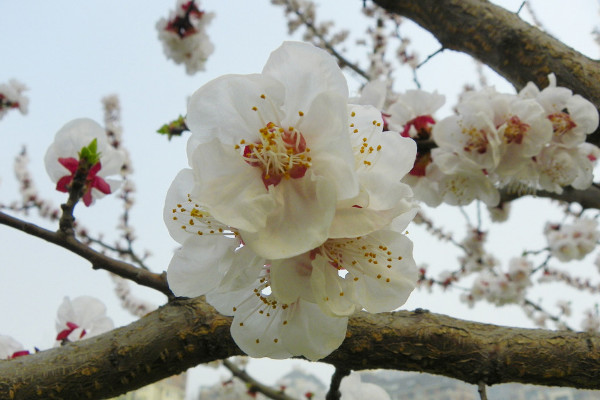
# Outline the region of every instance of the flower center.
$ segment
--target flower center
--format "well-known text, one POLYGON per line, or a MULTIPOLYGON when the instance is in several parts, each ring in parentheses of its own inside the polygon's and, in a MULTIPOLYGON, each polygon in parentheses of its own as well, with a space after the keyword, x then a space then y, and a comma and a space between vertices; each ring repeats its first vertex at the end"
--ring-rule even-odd
MULTIPOLYGON (((311 157, 307 156, 310 151, 302 134, 293 127, 289 127, 287 130, 280 127, 269 121, 264 128, 260 129, 259 141, 247 145, 244 139, 239 142, 243 147, 243 158, 248 164, 262 169, 262 177, 265 187, 279 184, 282 179, 295 179, 302 178, 311 164, 311 157)), ((235 148, 240 149, 239 145, 235 148)))
POLYGON ((569 114, 565 112, 558 112, 548 116, 548 118, 551 122, 553 126, 553 130, 556 135, 560 136, 566 133, 577 126, 575 122, 571 118, 569 114))
POLYGON ((484 130, 480 129, 472 128, 465 128, 461 131, 466 137, 466 142, 463 148, 464 152, 469 152, 473 151, 479 154, 483 154, 487 152, 489 141, 486 134, 484 130))
POLYGON ((403 257, 394 255, 391 250, 383 244, 367 236, 354 238, 330 239, 318 248, 313 251, 322 255, 327 258, 330 265, 340 271, 346 270, 351 273, 354 281, 359 280, 358 275, 364 274, 373 276, 386 282, 390 283, 390 279, 384 271, 391 269, 394 263, 401 261, 403 257))
POLYGON ((401 136, 424 140, 429 139, 431 135, 432 125, 437 122, 429 115, 422 115, 414 118, 406 123, 404 126, 403 132, 401 132, 401 136))
POLYGON ((514 143, 518 144, 522 144, 523 138, 531 126, 523 122, 516 116, 512 116, 506 123, 503 137, 506 144, 514 143))
MULTIPOLYGON (((72 322, 67 322, 66 325, 67 325, 67 329, 65 329, 58 333, 56 340, 66 340, 71 333, 79 327, 78 325, 72 322)), ((84 328, 81 333, 79 338, 81 339, 86 334, 86 330, 84 328)))

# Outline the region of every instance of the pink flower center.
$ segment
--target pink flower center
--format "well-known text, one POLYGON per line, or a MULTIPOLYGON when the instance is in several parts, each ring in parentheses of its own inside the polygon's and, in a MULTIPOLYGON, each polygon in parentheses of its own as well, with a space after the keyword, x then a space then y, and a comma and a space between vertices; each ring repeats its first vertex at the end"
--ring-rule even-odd
POLYGON ((558 112, 548 116, 548 119, 552 122, 553 128, 554 133, 559 136, 564 134, 571 130, 577 126, 575 122, 571 118, 569 114, 565 112, 558 112))
POLYGON ((27 350, 20 350, 22 351, 17 351, 12 354, 9 358, 9 359, 13 359, 19 357, 25 356, 30 354, 31 353, 27 350))
POLYGON ((423 116, 418 116, 413 119, 409 121, 404 125, 404 129, 400 136, 406 137, 410 137, 424 140, 429 138, 431 134, 432 125, 435 124, 435 120, 429 115, 421 115, 423 116))
POLYGON ((530 127, 530 125, 521 121, 518 116, 512 116, 506 123, 505 130, 504 128, 503 138, 506 144, 514 143, 517 144, 522 144, 523 139, 530 127))
MULTIPOLYGON (((79 327, 77 324, 70 322, 66 322, 67 328, 61 331, 57 334, 56 340, 62 340, 60 341, 67 339, 70 334, 79 327)), ((80 339, 84 337, 86 333, 85 329, 83 329, 80 335, 80 339)))
POLYGON ((288 179, 295 179, 302 178, 311 164, 311 157, 307 156, 310 151, 302 134, 292 127, 284 129, 270 122, 260 130, 260 140, 254 143, 246 144, 245 140, 240 140, 240 145, 236 145, 236 149, 243 147, 243 158, 250 165, 262 169, 262 177, 265 187, 272 185, 278 185, 283 178, 288 179))
POLYGON ((467 138, 466 142, 463 148, 466 153, 473 151, 477 152, 478 154, 482 154, 486 153, 488 148, 489 142, 488 138, 484 130, 475 128, 463 128, 462 132, 467 138))
POLYGON ((180 6, 184 12, 184 16, 176 16, 173 20, 169 21, 165 30, 175 33, 182 39, 197 33, 197 29, 194 26, 191 21, 191 16, 198 19, 203 16, 204 12, 199 10, 194 2, 195 1, 190 1, 180 6))
MULTIPOLYGON (((89 168, 84 189, 83 200, 85 205, 88 206, 92 203, 92 188, 94 188, 105 194, 110 194, 111 192, 110 185, 101 177, 97 176, 97 174, 101 169, 101 162, 98 162, 90 168, 89 168)), ((85 161, 80 161, 71 157, 69 158, 59 158, 57 161, 72 173, 70 175, 66 175, 59 179, 57 183, 56 190, 67 193, 75 175, 80 165, 83 167, 81 163, 85 163, 85 161)))

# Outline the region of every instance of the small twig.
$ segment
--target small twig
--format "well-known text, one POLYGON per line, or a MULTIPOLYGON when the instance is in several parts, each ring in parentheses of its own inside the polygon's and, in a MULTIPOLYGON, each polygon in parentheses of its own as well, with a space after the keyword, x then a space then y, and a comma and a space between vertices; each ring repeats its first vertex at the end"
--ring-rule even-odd
POLYGON ((413 80, 419 90, 421 87, 421 85, 418 79, 417 74, 417 70, 420 68, 436 55, 444 51, 445 49, 446 48, 442 47, 437 50, 431 54, 430 54, 420 63, 414 68, 413 69, 413 80))
POLYGON ((347 66, 359 75, 368 81, 371 79, 368 74, 355 64, 350 61, 341 54, 330 44, 328 40, 321 35, 318 30, 311 21, 309 21, 301 11, 297 8, 293 8, 294 13, 297 15, 304 24, 316 37, 320 39, 324 47, 328 51, 341 62, 343 66, 347 66))
POLYGON ((159 274, 150 272, 122 261, 116 260, 97 251, 80 242, 73 236, 68 236, 61 232, 54 232, 11 216, 0 211, 0 225, 6 225, 64 248, 76 254, 89 261, 94 269, 104 269, 122 277, 133 281, 141 285, 149 287, 159 291, 171 299, 175 297, 168 286, 165 273, 159 274))
POLYGON ((478 390, 480 397, 481 400, 487 400, 486 387, 486 385, 484 381, 480 381, 478 385, 478 390))
POLYGON ((259 392, 268 397, 272 399, 279 400, 294 400, 294 398, 288 396, 283 392, 270 387, 259 382, 249 375, 246 371, 239 368, 232 362, 226 359, 222 360, 222 362, 225 367, 236 377, 240 379, 248 385, 250 389, 255 392, 259 392))
POLYGON ((537 311, 542 313, 555 323, 557 326, 561 326, 566 330, 574 332, 575 330, 567 325, 564 321, 562 321, 560 317, 551 314, 545 310, 539 305, 527 299, 526 298, 523 302, 524 305, 527 305, 531 307, 537 311))
POLYGON ((520 6, 518 10, 517 10, 515 14, 519 15, 525 5, 526 5, 527 1, 523 1, 520 6))
POLYGON ((134 251, 130 242, 127 249, 123 249, 116 246, 112 246, 100 239, 93 238, 85 233, 83 236, 87 242, 96 244, 100 246, 105 249, 112 251, 116 253, 121 257, 126 256, 130 257, 132 261, 140 267, 146 270, 150 270, 143 261, 134 251))
POLYGON ((341 397, 341 393, 339 390, 342 379, 350 374, 351 370, 345 368, 337 367, 337 365, 335 371, 332 376, 329 390, 326 396, 326 400, 339 400, 341 397))

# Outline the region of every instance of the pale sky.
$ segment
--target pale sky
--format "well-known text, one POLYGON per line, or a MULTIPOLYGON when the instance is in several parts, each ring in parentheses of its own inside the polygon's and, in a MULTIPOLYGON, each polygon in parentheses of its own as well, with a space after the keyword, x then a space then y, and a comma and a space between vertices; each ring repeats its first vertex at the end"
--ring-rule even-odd
MULTIPOLYGON (((25 2, 14 0, 2 0, 0 4, 0 51, 1 57, 0 84, 14 77, 29 86, 30 112, 25 116, 13 111, 0 121, 0 203, 8 203, 18 198, 12 167, 14 157, 26 144, 31 158, 31 170, 40 193, 57 206, 67 198, 55 191, 44 170, 43 155, 58 129, 73 118, 88 117, 102 123, 101 97, 117 93, 121 101, 125 144, 132 154, 137 204, 131 214, 138 238, 137 250, 151 249, 153 255, 147 262, 155 272, 166 269, 176 243, 170 238, 162 221, 162 207, 167 188, 178 171, 187 166, 184 138, 170 141, 154 133, 162 124, 184 114, 187 97, 209 80, 227 73, 259 73, 270 52, 289 39, 282 9, 273 7, 268 1, 203 1, 200 8, 217 14, 207 31, 216 48, 206 65, 206 71, 189 77, 183 67, 165 59, 154 25, 174 7, 174 2, 133 0, 25 2)), ((119 305, 106 272, 92 270, 88 262, 59 248, 0 225, 0 251, 3 261, 0 267, 0 333, 12 336, 31 350, 35 346, 44 349, 53 345, 55 313, 64 296, 90 295, 103 299, 116 325, 124 325, 133 319, 119 305)), ((567 8, 562 0, 533 0, 532 4, 539 17, 552 34, 591 57, 598 58, 600 47, 593 42, 590 32, 598 22, 598 0, 575 0, 567 8)), ((545 246, 541 231, 548 217, 560 221, 561 215, 556 209, 545 207, 541 213, 538 202, 527 200, 518 202, 514 208, 513 223, 496 227, 490 250, 504 261, 525 249, 539 249, 545 246)), ((517 307, 494 308, 483 303, 471 309, 458 301, 458 291, 443 295, 438 290, 414 292, 404 309, 419 307, 463 318, 507 325, 532 326, 517 307)), ((434 58, 418 72, 424 89, 447 95, 448 104, 437 117, 447 116, 463 83, 476 81, 474 64, 466 56, 447 51, 434 58)), ((92 232, 104 232, 107 239, 113 238, 121 205, 114 196, 98 201, 92 208, 78 207, 74 215, 92 232)), ((424 235, 417 228, 409 227, 417 263, 427 262, 437 271, 456 268, 456 251, 424 235)), ((339 27, 352 27, 355 39, 364 33, 365 20, 360 13, 361 1, 328 0, 318 9, 320 18, 339 20, 339 27)), ((268 383, 272 382, 300 360, 279 362, 257 361, 250 364, 249 371, 268 383)), ((436 41, 407 22, 402 32, 412 38, 413 47, 423 58, 438 49, 436 41)), ((460 240, 464 237, 464 220, 456 210, 445 208, 435 214, 436 222, 441 223, 460 240)), ((215 382, 224 372, 201 368, 189 383, 193 391, 198 383, 215 382)), ((410 73, 402 72, 397 77, 396 90, 415 89, 410 73)), ((163 296, 145 288, 136 288, 134 293, 158 304, 165 300, 163 296)), ((486 69, 486 75, 499 91, 510 91, 510 86, 486 69)), ((312 367, 327 382, 332 369, 328 366, 312 367)), ((511 10, 516 10, 521 1, 497 1, 511 10)), ((556 287, 547 285, 534 295, 543 298, 556 287)), ((28 219, 51 229, 57 228, 36 218, 34 212, 28 219)), ((362 83, 349 76, 349 85, 354 92, 362 83)), ((350 59, 363 58, 362 50, 350 52, 350 59)), ((468 211, 474 219, 474 207, 468 211)))

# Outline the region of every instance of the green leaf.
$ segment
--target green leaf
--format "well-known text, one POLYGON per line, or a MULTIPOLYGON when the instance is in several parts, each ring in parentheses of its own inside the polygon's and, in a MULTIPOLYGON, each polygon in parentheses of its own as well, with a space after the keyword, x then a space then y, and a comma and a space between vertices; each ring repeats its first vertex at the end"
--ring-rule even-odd
POLYGON ((167 135, 169 141, 174 136, 181 136, 183 132, 190 130, 186 127, 185 120, 183 116, 179 116, 179 118, 161 126, 156 132, 160 134, 167 135))
POLYGON ((88 146, 82 148, 79 153, 79 161, 84 160, 92 166, 99 162, 100 158, 100 154, 97 150, 97 140, 95 137, 88 146))

